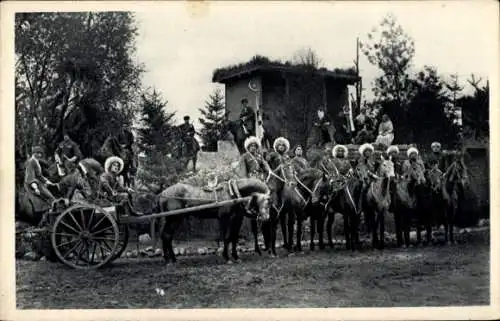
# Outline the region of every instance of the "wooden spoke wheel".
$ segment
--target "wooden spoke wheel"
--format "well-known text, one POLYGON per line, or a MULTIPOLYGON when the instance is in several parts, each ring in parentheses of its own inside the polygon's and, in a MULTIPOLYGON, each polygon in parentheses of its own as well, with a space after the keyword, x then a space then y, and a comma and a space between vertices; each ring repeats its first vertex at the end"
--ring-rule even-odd
POLYGON ((125 250, 128 244, 129 238, 129 230, 127 225, 119 225, 119 242, 115 252, 116 253, 113 257, 110 262, 116 259, 121 257, 121 256, 125 250))
POLYGON ((120 233, 119 228, 114 216, 99 207, 90 205, 76 205, 66 210, 57 217, 52 228, 51 241, 53 249, 59 260, 66 265, 76 269, 93 269, 101 267, 113 260, 115 258, 120 241, 120 233))

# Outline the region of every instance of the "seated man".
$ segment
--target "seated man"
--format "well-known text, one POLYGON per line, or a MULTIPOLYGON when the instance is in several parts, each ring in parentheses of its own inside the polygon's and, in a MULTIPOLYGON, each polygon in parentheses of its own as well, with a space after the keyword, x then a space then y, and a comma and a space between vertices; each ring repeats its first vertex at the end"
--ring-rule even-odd
MULTIPOLYGON (((123 170, 124 164, 123 160, 120 157, 114 156, 108 158, 105 162, 105 172, 100 175, 100 180, 99 193, 106 198, 113 202, 117 202, 121 204, 127 203, 126 205, 131 206, 131 198, 129 193, 133 192, 133 189, 124 187, 123 178, 120 174, 123 170)), ((134 212, 130 206, 131 214, 134 212)))
POLYGON ((191 151, 198 151, 199 149, 199 145, 194 136, 195 136, 196 132, 194 126, 190 122, 190 116, 186 115, 185 117, 184 115, 184 123, 179 126, 181 133, 183 143, 188 150, 191 151))
POLYGON ((434 163, 434 161, 437 161, 438 167, 441 171, 445 171, 445 161, 441 148, 441 143, 437 142, 433 142, 431 145, 431 149, 432 151, 428 156, 426 162, 426 168, 429 169, 431 168, 431 163, 434 163))
POLYGON ((407 153, 408 159, 403 162, 402 169, 402 174, 405 179, 410 179, 411 172, 414 170, 418 170, 425 171, 425 166, 423 162, 419 156, 419 152, 417 148, 412 147, 407 150, 407 153))
POLYGON ((65 176, 67 171, 69 171, 73 168, 74 164, 77 164, 81 159, 82 161, 83 156, 78 145, 70 138, 68 134, 64 134, 64 139, 58 145, 55 151, 54 158, 55 158, 58 170, 58 174, 61 176, 65 176))
POLYGON ((353 169, 351 164, 348 158, 347 158, 349 153, 347 147, 343 145, 337 145, 333 148, 332 152, 333 158, 333 162, 338 172, 337 176, 338 175, 342 175, 343 176, 350 175, 353 173, 353 169))
POLYGON ((250 136, 245 140, 244 145, 246 152, 241 156, 242 160, 240 163, 242 168, 243 176, 249 178, 256 178, 265 181, 267 174, 270 170, 269 164, 265 161, 260 152, 261 146, 260 141, 254 136, 250 136))
POLYGON ((392 121, 390 119, 387 114, 382 115, 382 120, 379 126, 378 131, 378 135, 376 139, 375 144, 380 145, 387 147, 391 145, 394 139, 394 133, 392 121))
POLYGON ((310 166, 307 160, 302 156, 303 154, 303 150, 301 145, 297 145, 294 150, 294 156, 292 159, 292 163, 294 167, 296 173, 299 174, 310 167, 310 166))
POLYGON ((25 167, 25 174, 24 185, 25 189, 29 195, 34 195, 49 205, 50 205, 54 202, 55 198, 51 192, 47 189, 46 185, 56 185, 50 181, 50 180, 43 176, 41 167, 39 161, 43 156, 43 149, 39 146, 35 146, 32 150, 33 154, 27 161, 25 167))

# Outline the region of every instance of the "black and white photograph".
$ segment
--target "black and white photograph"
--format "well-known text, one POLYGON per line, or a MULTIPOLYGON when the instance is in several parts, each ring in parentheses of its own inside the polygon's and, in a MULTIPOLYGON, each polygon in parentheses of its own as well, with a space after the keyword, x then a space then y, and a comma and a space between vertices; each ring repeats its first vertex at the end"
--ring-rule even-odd
MULTIPOLYGON (((10 124, 2 132, 3 156, 1 174, 11 186, 2 190, 2 199, 12 204, 2 215, 2 224, 12 245, 12 252, 2 241, 11 275, 13 310, 124 309, 386 308, 477 307, 491 318, 499 295, 493 281, 490 218, 493 222, 491 155, 492 92, 498 91, 498 5, 495 1, 391 2, 202 1, 108 2, 108 6, 63 2, 45 6, 36 2, 18 9, 7 0, 1 25, 10 31, 12 47, 1 46, 6 65, 2 68, 2 122, 10 124)), ((249 310, 250 317, 265 320, 265 316, 249 310)), ((372 311, 363 319, 383 318, 372 311)), ((454 317, 469 317, 467 309, 454 317)))

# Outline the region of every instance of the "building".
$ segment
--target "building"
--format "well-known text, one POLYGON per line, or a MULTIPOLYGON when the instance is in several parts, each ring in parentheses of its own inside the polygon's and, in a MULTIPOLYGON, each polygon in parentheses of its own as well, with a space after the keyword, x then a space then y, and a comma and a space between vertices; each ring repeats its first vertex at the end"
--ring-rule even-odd
POLYGON ((231 66, 214 70, 212 81, 225 85, 225 95, 226 111, 230 120, 236 120, 239 116, 241 109, 241 100, 246 97, 253 108, 258 103, 264 116, 264 127, 275 136, 286 136, 292 144, 305 144, 318 106, 325 106, 328 116, 334 123, 338 131, 342 124, 346 123, 345 117, 340 115, 348 101, 348 85, 355 85, 360 79, 353 69, 343 70, 337 69, 333 71, 324 68, 318 69, 305 66, 300 66, 289 63, 273 62, 264 57, 255 56, 251 61, 235 66, 231 66), (257 85, 258 92, 250 91, 249 84, 250 80, 257 85))

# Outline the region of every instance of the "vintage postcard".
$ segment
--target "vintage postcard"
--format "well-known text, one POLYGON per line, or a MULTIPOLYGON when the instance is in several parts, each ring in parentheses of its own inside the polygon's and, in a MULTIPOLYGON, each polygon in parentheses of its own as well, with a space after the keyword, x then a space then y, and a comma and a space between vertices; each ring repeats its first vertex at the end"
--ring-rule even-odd
POLYGON ((498 109, 499 35, 498 3, 493 1, 275 1, 99 1, 93 2, 7 1, 1 3, 1 182, 1 244, 2 266, 0 314, 1 320, 230 319, 274 320, 283 319, 491 319, 500 317, 498 277, 498 216, 495 210, 495 132, 498 109))

